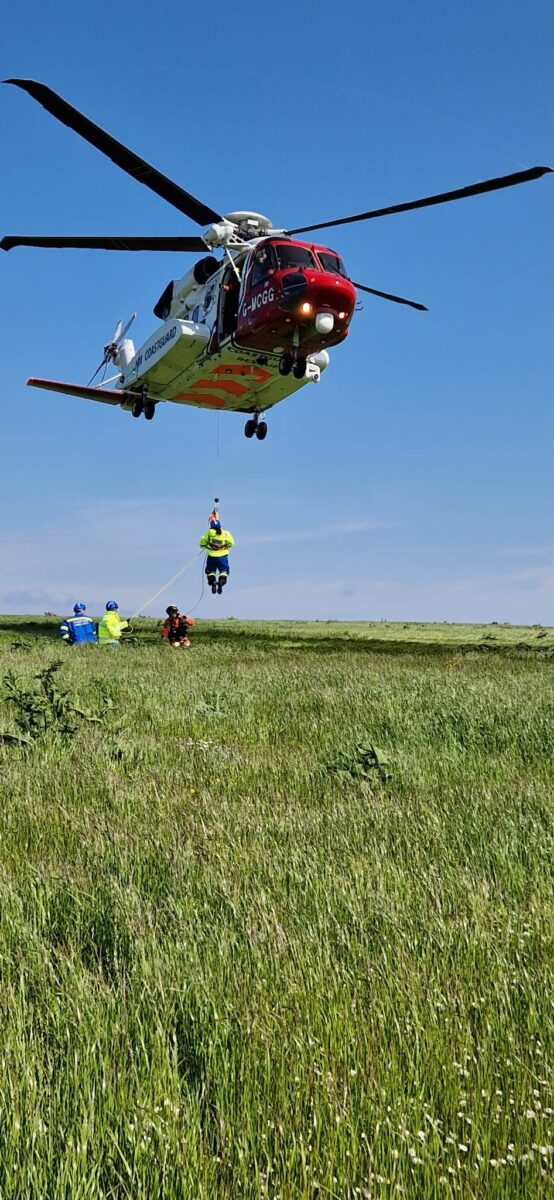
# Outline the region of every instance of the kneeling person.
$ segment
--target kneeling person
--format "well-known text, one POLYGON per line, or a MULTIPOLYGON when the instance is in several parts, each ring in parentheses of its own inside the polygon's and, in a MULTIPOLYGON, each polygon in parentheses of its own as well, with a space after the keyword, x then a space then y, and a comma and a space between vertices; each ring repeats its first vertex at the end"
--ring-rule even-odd
POLYGON ((101 646, 118 646, 123 630, 131 630, 129 622, 120 618, 118 609, 119 609, 117 602, 111 600, 106 603, 106 611, 99 625, 98 636, 98 641, 101 646))
POLYGON ((175 648, 182 646, 189 647, 190 643, 188 636, 188 631, 195 623, 194 619, 184 614, 181 614, 176 605, 171 605, 166 609, 167 617, 162 630, 162 638, 167 640, 169 645, 175 648))
POLYGON ((75 645, 87 643, 97 643, 97 638, 96 627, 94 621, 84 615, 86 608, 85 603, 76 603, 73 608, 73 616, 63 621, 60 627, 60 634, 64 642, 68 645, 75 645))

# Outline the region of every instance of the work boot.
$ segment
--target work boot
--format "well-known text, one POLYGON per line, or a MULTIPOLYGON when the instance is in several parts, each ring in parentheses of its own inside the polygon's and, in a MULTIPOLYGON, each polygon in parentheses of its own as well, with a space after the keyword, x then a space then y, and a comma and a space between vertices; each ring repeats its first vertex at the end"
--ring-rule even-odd
POLYGON ((217 586, 215 582, 212 582, 211 586, 211 590, 213 594, 216 594, 217 590, 217 586))
POLYGON ((218 594, 222 595, 221 594, 223 589, 223 583, 220 578, 218 582, 217 587, 218 594))

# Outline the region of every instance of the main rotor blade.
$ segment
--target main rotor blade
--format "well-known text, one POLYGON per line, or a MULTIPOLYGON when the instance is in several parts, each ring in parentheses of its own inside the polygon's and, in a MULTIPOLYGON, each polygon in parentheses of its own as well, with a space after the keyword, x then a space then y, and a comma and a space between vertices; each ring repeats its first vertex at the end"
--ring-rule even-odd
POLYGON ((351 216, 285 231, 289 236, 311 231, 375 218, 432 206, 446 202, 465 198, 509 187, 537 179, 547 173, 553 172, 553 168, 546 166, 537 166, 527 170, 488 180, 451 191, 417 200, 370 211, 351 216))
POLYGON ((109 158, 124 171, 149 188, 200 225, 207 225, 222 220, 220 215, 197 199, 119 142, 45 85, 34 80, 8 79, 3 82, 15 85, 25 91, 57 119, 77 133, 109 158))
POLYGON ((366 292, 381 298, 401 304, 409 306, 419 311, 428 311, 427 307, 420 303, 392 294, 387 293, 352 281, 354 287, 359 290, 366 292))
POLYGON ((30 237, 7 236, 0 240, 0 249, 8 251, 17 246, 48 248, 96 249, 114 251, 206 251, 207 247, 203 240, 197 237, 30 237))

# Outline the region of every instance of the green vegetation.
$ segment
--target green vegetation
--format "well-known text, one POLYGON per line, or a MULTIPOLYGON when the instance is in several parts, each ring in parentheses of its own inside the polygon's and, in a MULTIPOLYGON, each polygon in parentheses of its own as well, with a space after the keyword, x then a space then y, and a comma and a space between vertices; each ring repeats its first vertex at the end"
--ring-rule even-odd
POLYGON ((156 623, 136 621, 137 639, 115 651, 59 646, 55 618, 0 619, 0 1071, 0 1197, 27 1200, 260 1200, 349 1200, 378 1197, 539 1197, 552 1194, 554 1175, 554 631, 535 628, 313 623, 199 623, 190 652, 161 646, 156 623))

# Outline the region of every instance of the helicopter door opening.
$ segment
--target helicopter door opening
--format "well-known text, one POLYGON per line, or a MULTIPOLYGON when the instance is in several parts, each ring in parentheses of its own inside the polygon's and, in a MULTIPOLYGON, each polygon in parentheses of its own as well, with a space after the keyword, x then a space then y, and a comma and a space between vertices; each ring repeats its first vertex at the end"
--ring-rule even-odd
POLYGON ((221 285, 221 295, 218 318, 218 343, 220 344, 236 331, 238 316, 239 292, 239 282, 233 268, 229 267, 224 273, 221 285))

